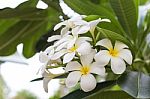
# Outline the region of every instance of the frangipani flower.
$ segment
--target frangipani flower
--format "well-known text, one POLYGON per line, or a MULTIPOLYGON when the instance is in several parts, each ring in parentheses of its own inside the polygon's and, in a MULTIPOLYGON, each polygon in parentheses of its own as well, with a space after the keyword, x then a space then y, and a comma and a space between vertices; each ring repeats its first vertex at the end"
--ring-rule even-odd
POLYGON ((49 60, 54 54, 54 48, 55 47, 52 46, 48 47, 45 51, 41 51, 39 55, 39 60, 41 63, 45 63, 49 61, 49 60))
POLYGON ((63 62, 64 64, 69 62, 74 58, 76 54, 81 55, 85 55, 90 53, 91 51, 91 47, 90 43, 86 42, 87 41, 83 42, 79 40, 80 41, 77 40, 73 46, 67 49, 63 49, 57 52, 53 55, 52 59, 54 59, 54 60, 59 58, 64 55, 63 60, 63 62))
POLYGON ((86 33, 87 31, 88 30, 84 28, 91 28, 88 26, 88 22, 87 22, 83 20, 82 21, 82 16, 75 16, 77 17, 72 17, 72 18, 59 23, 54 27, 54 31, 58 29, 64 25, 66 27, 62 28, 61 33, 61 35, 63 35, 67 33, 71 28, 72 30, 73 32, 74 30, 73 31, 74 28, 76 32, 81 33, 86 33))
POLYGON ((62 63, 61 59, 57 58, 59 59, 53 60, 51 58, 54 54, 54 48, 55 47, 51 46, 49 47, 44 51, 43 52, 41 51, 39 56, 39 60, 42 64, 43 62, 43 64, 39 70, 40 70, 42 74, 45 70, 47 66, 59 66, 57 65, 62 63))
POLYGON ((81 65, 79 62, 75 61, 69 62, 66 66, 65 70, 68 72, 70 72, 67 78, 66 79, 65 84, 66 82, 66 85, 68 88, 73 87, 79 82, 77 81, 80 81, 80 85, 82 90, 86 92, 93 90, 96 86, 97 80, 96 82, 96 78, 92 75, 95 74, 102 76, 105 76, 105 70, 104 66, 97 64, 99 63, 93 62, 93 58, 95 54, 95 52, 92 52, 92 53, 80 57, 81 63, 81 65))
POLYGON ((130 50, 126 48, 128 48, 129 47, 121 42, 117 41, 115 42, 115 46, 113 47, 110 40, 108 39, 103 39, 99 41, 98 41, 96 45, 100 45, 108 49, 109 50, 101 50, 95 55, 95 59, 97 63, 98 62, 103 65, 107 65, 109 62, 110 60, 111 66, 112 71, 116 74, 121 74, 125 71, 126 67, 125 60, 130 66, 132 63, 132 55, 130 50))
POLYGON ((63 62, 64 64, 70 62, 75 56, 75 54, 79 55, 83 55, 87 54, 91 52, 91 46, 89 42, 87 42, 92 40, 92 39, 88 37, 81 37, 69 35, 67 35, 67 37, 61 39, 54 44, 54 46, 57 48, 55 49, 56 53, 52 56, 52 58, 50 59, 55 60, 59 58, 64 55, 63 60, 63 62))
MULTIPOLYGON (((92 33, 94 33, 95 29, 98 24, 98 23, 103 22, 110 22, 110 20, 108 19, 103 19, 99 18, 99 19, 88 22, 80 22, 81 26, 82 25, 82 29, 80 26, 76 27, 72 30, 72 34, 75 35, 81 34, 85 33, 89 31, 92 33), (82 23, 83 24, 81 24, 81 23, 82 23), (80 28, 81 28, 81 29, 80 30, 80 28)), ((79 23, 79 22, 78 21, 78 23, 79 23)))

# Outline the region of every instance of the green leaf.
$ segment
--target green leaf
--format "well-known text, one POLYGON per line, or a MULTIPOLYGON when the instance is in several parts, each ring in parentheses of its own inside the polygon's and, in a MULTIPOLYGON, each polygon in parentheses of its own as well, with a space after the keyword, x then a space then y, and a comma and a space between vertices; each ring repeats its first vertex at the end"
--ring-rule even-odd
POLYGON ((127 39, 121 35, 115 32, 108 30, 97 27, 98 31, 100 32, 106 37, 112 40, 117 40, 122 42, 126 44, 130 47, 132 48, 131 42, 127 39))
POLYGON ((137 33, 137 24, 138 14, 136 1, 135 3, 134 0, 110 0, 110 3, 118 19, 124 30, 128 35, 129 39, 131 36, 131 40, 132 38, 135 42, 136 39, 137 33))
POLYGON ((89 96, 83 99, 134 99, 132 97, 125 92, 123 91, 102 91, 104 92, 100 92, 95 94, 91 96, 89 96))
POLYGON ((24 32, 27 33, 22 35, 23 39, 24 37, 23 45, 24 43, 23 50, 23 55, 27 57, 28 58, 34 55, 36 52, 35 48, 38 40, 39 40, 42 34, 46 33, 46 31, 47 21, 36 21, 38 22, 34 21, 30 27, 34 27, 32 28, 26 29, 28 30, 24 32))
POLYGON ((134 71, 126 73, 125 73, 118 79, 117 83, 122 89, 123 90, 132 96, 136 98, 150 98, 150 76, 144 74, 140 72, 132 72, 134 71))
POLYGON ((21 43, 23 43, 23 55, 28 58, 32 56, 36 53, 36 44, 40 38, 43 34, 47 33, 48 30, 52 29, 52 26, 58 22, 60 13, 54 9, 49 7, 48 9, 44 9, 44 10, 36 8, 36 4, 38 0, 32 2, 32 0, 26 1, 28 2, 23 3, 16 8, 14 9, 7 8, 0 10, 0 29, 1 27, 2 31, 0 31, 0 56, 5 56, 13 54, 16 50, 16 46, 21 43))
POLYGON ((116 19, 113 13, 113 12, 110 11, 106 8, 102 6, 100 6, 91 2, 90 0, 83 0, 85 1, 81 0, 64 0, 65 3, 69 6, 75 11, 78 13, 80 13, 82 15, 98 15, 103 18, 107 18, 111 20, 111 23, 106 25, 105 28, 108 29, 115 31, 115 32, 118 31, 118 33, 123 34, 124 34, 124 31, 117 20, 116 19), (112 27, 114 28, 111 28, 112 27))
POLYGON ((112 80, 113 81, 107 81, 100 83, 98 83, 96 87, 93 91, 87 92, 85 92, 79 89, 70 93, 67 95, 61 98, 62 99, 80 99, 88 96, 96 93, 102 90, 102 89, 115 84, 116 81, 112 80))
POLYGON ((47 10, 38 9, 34 7, 28 7, 26 8, 19 8, 13 9, 9 8, 1 9, 0 12, 0 19, 9 19, 16 18, 14 19, 18 18, 22 20, 44 20, 45 19, 46 20, 48 16, 46 18, 45 13, 47 13, 47 10))

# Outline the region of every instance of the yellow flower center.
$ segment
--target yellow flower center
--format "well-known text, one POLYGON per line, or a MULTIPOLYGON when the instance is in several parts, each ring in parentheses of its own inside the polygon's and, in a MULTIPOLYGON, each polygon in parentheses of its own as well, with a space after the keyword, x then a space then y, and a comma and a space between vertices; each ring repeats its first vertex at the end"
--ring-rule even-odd
POLYGON ((76 45, 75 45, 69 49, 69 52, 73 52, 77 50, 78 46, 76 45))
POLYGON ((88 66, 83 66, 80 70, 81 74, 84 75, 88 74, 90 71, 90 67, 88 66))
POLYGON ((110 49, 109 52, 110 55, 115 57, 118 56, 118 50, 114 49, 110 49))

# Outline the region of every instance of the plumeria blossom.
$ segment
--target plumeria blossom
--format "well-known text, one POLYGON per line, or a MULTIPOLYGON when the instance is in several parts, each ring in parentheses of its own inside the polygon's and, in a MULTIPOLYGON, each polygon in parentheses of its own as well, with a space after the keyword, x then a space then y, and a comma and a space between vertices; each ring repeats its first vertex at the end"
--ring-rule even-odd
POLYGON ((69 62, 74 58, 76 54, 79 55, 83 55, 87 54, 91 52, 91 47, 90 43, 86 41, 87 39, 88 38, 84 38, 80 37, 82 38, 78 37, 80 38, 76 38, 72 40, 68 40, 70 41, 66 44, 69 44, 65 46, 63 44, 63 48, 61 45, 57 47, 56 50, 61 46, 61 49, 63 50, 58 50, 58 52, 57 52, 53 55, 52 59, 54 59, 54 60, 59 58, 64 55, 63 60, 63 62, 64 64, 69 62))
POLYGON ((39 60, 42 64, 43 62, 43 64, 40 69, 41 73, 43 73, 46 68, 46 67, 49 62, 51 58, 54 54, 54 48, 55 47, 52 46, 48 47, 45 51, 41 51, 39 55, 39 60))
POLYGON ((125 71, 126 67, 125 60, 130 66, 132 63, 132 56, 131 52, 128 48, 128 46, 119 41, 116 41, 114 47, 112 45, 110 40, 108 39, 103 39, 99 41, 98 41, 96 45, 99 45, 104 47, 108 49, 106 50, 100 50, 95 56, 95 60, 100 63, 104 65, 107 65, 109 62, 110 60, 111 66, 112 71, 116 74, 121 74, 125 71))
MULTIPOLYGON (((54 27, 54 31, 62 27, 60 35, 54 35, 48 38, 47 42, 54 42, 54 44, 53 45, 48 47, 45 51, 41 51, 39 57, 40 62, 44 64, 42 66, 40 69, 41 73, 42 71, 43 81, 43 87, 46 92, 48 92, 48 84, 50 80, 62 74, 54 74, 49 71, 49 70, 53 68, 57 68, 63 66, 65 69, 65 73, 69 73, 68 77, 66 78, 65 83, 68 88, 73 87, 79 82, 82 90, 86 92, 93 90, 96 86, 97 82, 98 82, 105 79, 107 73, 105 73, 105 65, 109 63, 104 62, 107 61, 111 60, 112 64, 113 70, 116 74, 116 70, 114 70, 114 65, 115 63, 112 62, 112 58, 115 52, 111 51, 110 54, 111 54, 109 58, 101 58, 105 55, 98 55, 102 52, 101 51, 96 54, 97 48, 93 49, 92 43, 91 43, 95 36, 95 29, 97 25, 101 22, 110 22, 110 20, 108 19, 101 19, 101 18, 91 21, 88 22, 83 19, 83 16, 77 16, 59 23, 54 27), (89 33, 87 32, 91 33, 92 38, 84 35, 84 33, 89 33), (98 80, 97 77, 101 77, 98 80)), ((114 49, 118 48, 119 44, 121 45, 119 46, 123 46, 122 49, 116 51, 119 51, 125 50, 129 51, 127 48, 122 45, 117 41, 115 46, 114 49)), ((100 41, 96 44, 102 46, 106 44, 101 43, 99 43, 103 41, 100 41)), ((122 58, 118 58, 125 64, 123 60, 127 61, 125 59, 120 56, 122 58)), ((111 50, 113 49, 112 44, 111 46, 111 50)), ((119 62, 115 67, 118 66, 119 62)), ((105 51, 109 51, 110 49, 109 49, 105 51)), ((120 72, 119 70, 119 73, 117 72, 118 75, 120 72)), ((115 58, 113 58, 113 62, 115 58)))
POLYGON ((59 66, 57 65, 62 64, 62 62, 60 58, 59 58, 55 60, 53 60, 51 59, 54 54, 55 50, 54 52, 54 48, 55 47, 52 46, 48 47, 45 51, 41 51, 39 55, 39 60, 42 64, 43 62, 43 64, 40 69, 40 70, 42 74, 45 70, 47 66, 59 66))
POLYGON ((74 16, 76 17, 72 17, 72 18, 59 23, 54 27, 54 31, 60 28, 60 27, 64 26, 66 27, 63 27, 61 31, 61 35, 63 35, 67 33, 71 28, 73 32, 75 28, 77 32, 80 33, 85 33, 88 31, 84 28, 91 28, 88 26, 88 22, 87 22, 83 20, 82 21, 83 16, 74 16))
POLYGON ((95 52, 91 52, 90 54, 81 56, 80 58, 81 60, 81 65, 79 62, 75 61, 69 62, 66 66, 65 70, 67 71, 65 72, 70 72, 68 76, 65 81, 66 85, 68 88, 73 87, 79 82, 77 81, 80 81, 80 85, 82 90, 86 92, 93 90, 96 86, 97 81, 96 80, 96 79, 93 74, 96 74, 102 76, 102 77, 105 76, 105 70, 104 66, 101 65, 95 62, 93 62, 93 58, 95 54, 95 52))
POLYGON ((64 25, 66 27, 62 28, 61 32, 61 36, 62 35, 70 33, 69 31, 71 28, 71 32, 73 35, 77 35, 87 33, 89 30, 92 34, 93 33, 98 23, 103 22, 110 22, 110 20, 108 19, 103 19, 99 18, 99 19, 88 22, 82 19, 84 17, 80 16, 76 16, 78 17, 72 17, 72 18, 57 24, 54 28, 54 31, 58 29, 64 25))

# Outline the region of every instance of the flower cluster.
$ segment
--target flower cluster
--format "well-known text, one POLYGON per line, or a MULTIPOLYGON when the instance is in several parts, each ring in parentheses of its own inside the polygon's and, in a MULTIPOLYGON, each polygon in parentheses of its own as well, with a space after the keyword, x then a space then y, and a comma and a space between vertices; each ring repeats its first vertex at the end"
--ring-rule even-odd
POLYGON ((41 69, 44 79, 43 80, 43 86, 46 92, 48 91, 48 90, 47 86, 49 81, 53 78, 58 76, 58 74, 56 75, 48 71, 49 68, 58 67, 64 67, 65 71, 68 75, 66 79, 65 78, 65 83, 68 88, 73 87, 78 83, 80 83, 80 86, 83 91, 87 92, 93 90, 96 86, 97 82, 96 76, 103 77, 107 76, 106 75, 105 65, 106 67, 110 62, 110 67, 112 71, 116 74, 121 74, 125 71, 126 67, 126 63, 130 65, 132 64, 132 55, 129 49, 128 50, 128 46, 119 41, 116 41, 114 47, 112 44, 110 40, 106 38, 100 40, 96 40, 96 43, 93 43, 93 39, 94 41, 96 36, 95 30, 97 25, 101 22, 110 22, 110 20, 108 19, 101 19, 101 18, 87 22, 88 21, 85 21, 83 16, 77 16, 59 23, 54 27, 54 31, 59 30, 57 29, 61 28, 61 32, 60 35, 55 35, 48 38, 48 42, 54 42, 54 44, 53 45, 48 47, 45 51, 41 52, 40 51, 39 59, 43 64, 42 68, 41 69), (103 49, 100 48, 103 47, 103 49))

